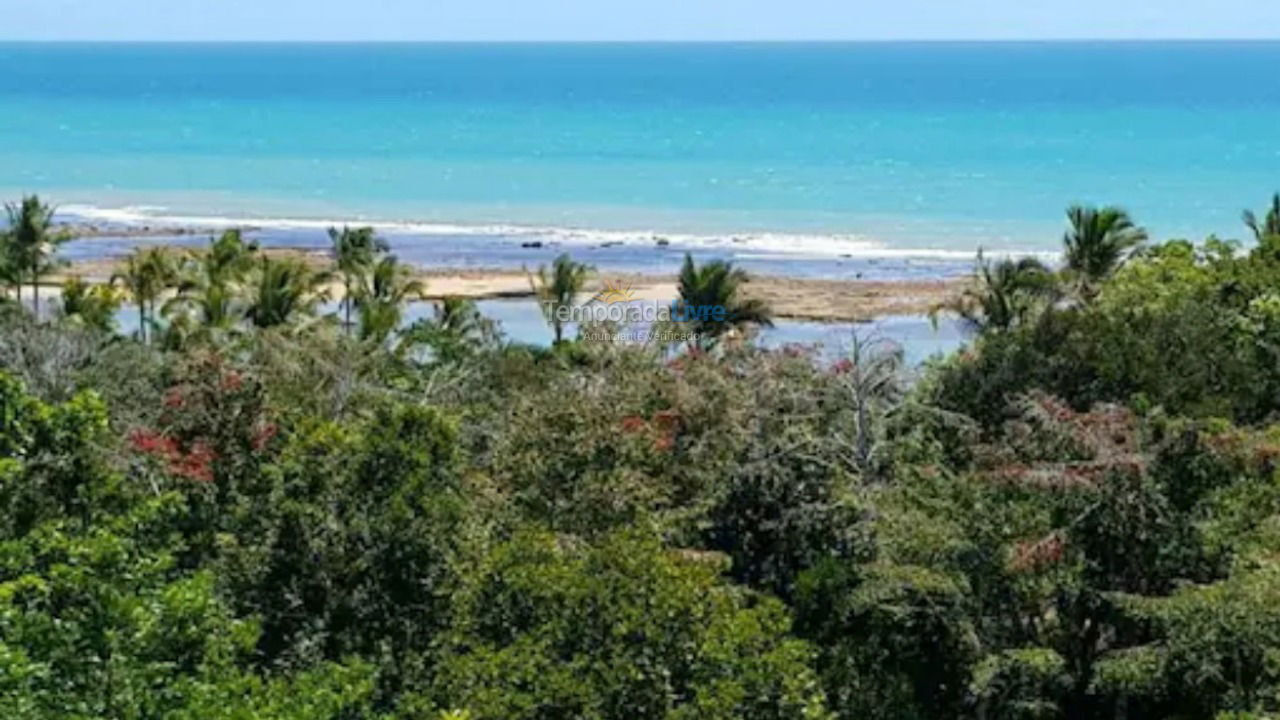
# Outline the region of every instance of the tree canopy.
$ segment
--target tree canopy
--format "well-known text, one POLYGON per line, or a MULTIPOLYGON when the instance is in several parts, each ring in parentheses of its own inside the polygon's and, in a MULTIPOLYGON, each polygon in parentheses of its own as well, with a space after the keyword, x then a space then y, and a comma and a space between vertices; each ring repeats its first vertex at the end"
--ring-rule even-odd
MULTIPOLYGON (((387 249, 351 269, 354 332, 346 332, 344 308, 321 303, 336 277, 323 264, 276 256, 233 234, 187 254, 133 255, 119 283, 143 310, 147 331, 128 336, 114 322, 122 288, 68 281, 59 314, 0 311, 0 713, 25 719, 509 720, 680 718, 1262 719, 1280 714, 1280 257, 1269 242, 1141 242, 1132 221, 1082 211, 1063 249, 1083 248, 1076 263, 980 258, 972 289, 950 307, 972 321, 974 336, 962 349, 909 374, 899 351, 860 337, 840 356, 724 340, 768 316, 740 293, 745 280, 732 264, 685 262, 681 302, 734 309, 703 329, 713 346, 599 342, 565 337, 548 349, 511 343, 470 301, 448 298, 429 317, 402 328, 400 308, 421 290, 387 249)), ((572 302, 586 269, 565 263, 534 280, 554 302, 572 302)))

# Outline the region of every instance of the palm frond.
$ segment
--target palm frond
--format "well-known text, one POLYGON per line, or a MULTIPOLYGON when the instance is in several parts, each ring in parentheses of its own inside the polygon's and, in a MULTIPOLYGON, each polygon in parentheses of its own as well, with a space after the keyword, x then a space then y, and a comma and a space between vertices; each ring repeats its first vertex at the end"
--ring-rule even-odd
POLYGON ((725 337, 753 326, 772 326, 772 314, 766 303, 759 299, 742 297, 742 291, 748 277, 744 271, 725 260, 712 260, 699 267, 687 252, 678 279, 678 297, 673 308, 675 317, 679 318, 689 332, 698 337, 702 347, 710 347, 725 337))
POLYGON ((537 298, 544 317, 553 330, 554 340, 557 344, 563 340, 564 316, 565 309, 572 307, 576 298, 583 288, 590 273, 595 269, 591 266, 574 261, 567 252, 557 257, 550 268, 541 265, 536 272, 529 275, 531 286, 537 298))
POLYGON ((1082 299, 1089 300, 1095 295, 1098 285, 1117 270, 1147 239, 1146 231, 1135 224, 1125 210, 1112 206, 1097 208, 1076 205, 1067 210, 1069 228, 1063 238, 1065 268, 1067 275, 1073 279, 1082 299))

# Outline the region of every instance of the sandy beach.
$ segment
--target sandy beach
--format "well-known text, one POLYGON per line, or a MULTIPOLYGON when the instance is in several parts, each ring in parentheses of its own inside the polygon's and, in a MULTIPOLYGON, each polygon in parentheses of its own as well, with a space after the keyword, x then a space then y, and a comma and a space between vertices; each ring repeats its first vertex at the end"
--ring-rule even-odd
MULTIPOLYGON (((766 275, 752 275, 745 287, 746 295, 767 301, 777 318, 833 323, 864 322, 882 316, 926 313, 961 290, 966 280, 837 280, 766 275)), ((524 271, 497 268, 467 270, 418 268, 418 277, 426 283, 425 299, 433 300, 448 296, 476 299, 525 298, 534 296, 529 277, 524 271)), ((589 298, 605 287, 626 290, 633 300, 669 302, 678 296, 677 277, 616 272, 600 267, 589 280, 584 294, 589 298)), ((67 276, 77 275, 91 282, 106 283, 119 268, 120 259, 101 259, 74 263, 46 279, 46 285, 60 284, 67 276)), ((317 266, 326 266, 332 261, 327 252, 290 249, 266 248, 263 252, 276 257, 297 257, 317 266)), ((336 283, 330 290, 335 298, 342 288, 336 283)))

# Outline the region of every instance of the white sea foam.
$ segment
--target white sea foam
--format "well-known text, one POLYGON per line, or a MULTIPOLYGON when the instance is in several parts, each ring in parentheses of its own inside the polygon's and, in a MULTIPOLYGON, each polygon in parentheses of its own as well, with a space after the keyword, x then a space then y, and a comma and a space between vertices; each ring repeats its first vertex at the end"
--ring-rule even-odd
MULTIPOLYGON (((502 237, 574 247, 595 247, 612 244, 652 246, 662 239, 677 248, 733 249, 741 257, 775 258, 782 256, 819 259, 826 258, 887 259, 931 261, 972 261, 974 250, 906 247, 893 247, 862 235, 842 233, 796 233, 774 232, 714 233, 669 232, 653 230, 619 230, 509 224, 472 224, 441 222, 392 221, 351 218, 316 219, 296 218, 242 217, 172 213, 162 206, 138 205, 111 208, 80 204, 73 204, 60 207, 60 213, 81 222, 104 223, 126 227, 169 227, 204 230, 238 227, 285 231, 323 231, 335 226, 349 225, 370 226, 388 236, 413 235, 431 237, 449 236, 502 237)), ((1039 250, 987 250, 988 257, 1031 256, 1056 260, 1059 253, 1039 250)))

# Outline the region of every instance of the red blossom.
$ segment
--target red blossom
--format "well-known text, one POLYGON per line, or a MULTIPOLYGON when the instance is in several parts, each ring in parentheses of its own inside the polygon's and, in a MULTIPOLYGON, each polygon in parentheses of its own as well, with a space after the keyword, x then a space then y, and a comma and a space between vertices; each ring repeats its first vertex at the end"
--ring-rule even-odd
POLYGON ((195 481, 208 483, 214 480, 212 464, 216 458, 216 454, 205 442, 198 442, 186 455, 169 464, 169 470, 174 474, 195 481))
POLYGON ((213 482, 212 464, 218 455, 205 441, 197 441, 188 452, 184 453, 176 439, 156 431, 145 429, 135 429, 130 433, 129 442, 135 451, 151 456, 162 462, 167 472, 177 476, 202 482, 213 482))
POLYGON ((136 451, 166 459, 172 458, 179 453, 177 441, 159 432, 139 428, 132 431, 129 436, 130 444, 136 451))

